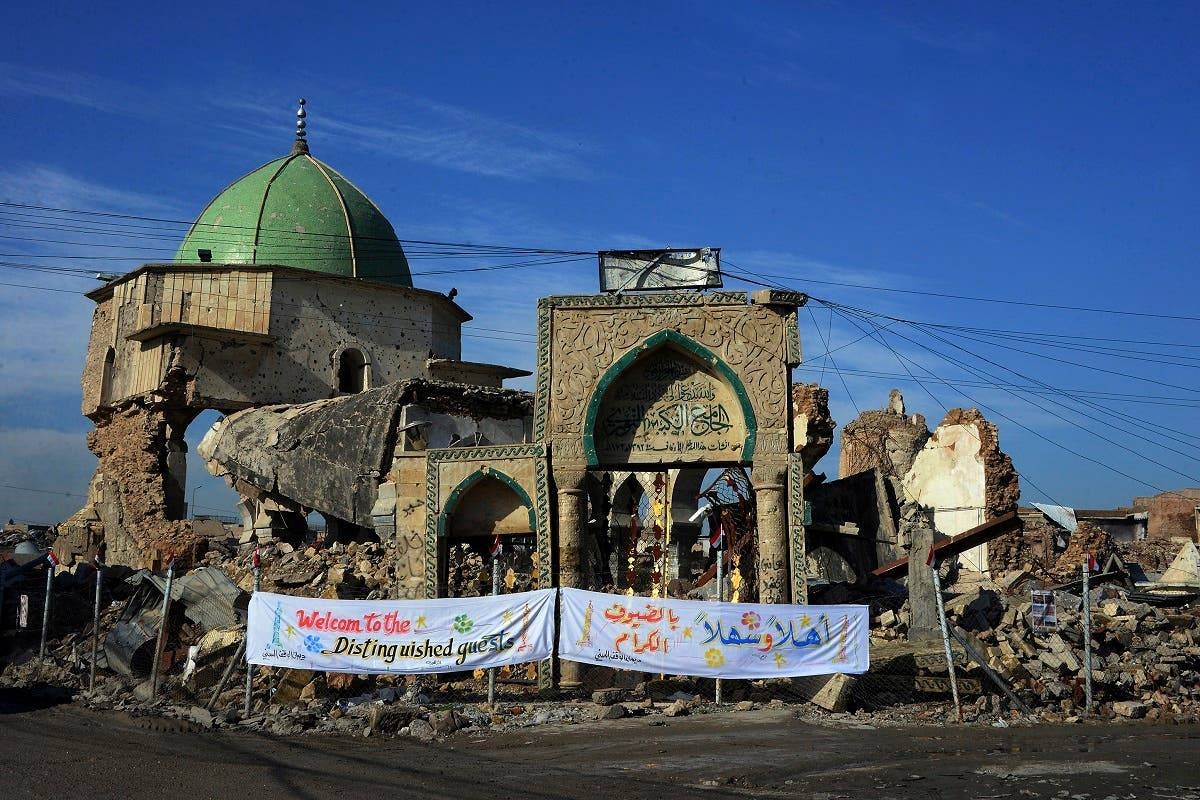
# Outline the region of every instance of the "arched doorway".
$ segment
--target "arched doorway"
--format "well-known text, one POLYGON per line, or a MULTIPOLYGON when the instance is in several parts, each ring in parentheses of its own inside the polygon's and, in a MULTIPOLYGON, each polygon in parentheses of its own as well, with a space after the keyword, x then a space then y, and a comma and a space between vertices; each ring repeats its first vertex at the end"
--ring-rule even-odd
POLYGON ((369 364, 362 351, 356 348, 345 348, 338 357, 337 366, 337 391, 342 394, 353 394, 360 393, 369 387, 368 372, 369 364))
POLYGON ((501 537, 502 551, 498 557, 504 582, 503 592, 524 591, 536 587, 539 576, 534 505, 525 490, 511 477, 496 469, 482 468, 466 478, 451 493, 438 520, 440 595, 453 597, 478 596, 491 594, 491 548, 496 536, 501 537))

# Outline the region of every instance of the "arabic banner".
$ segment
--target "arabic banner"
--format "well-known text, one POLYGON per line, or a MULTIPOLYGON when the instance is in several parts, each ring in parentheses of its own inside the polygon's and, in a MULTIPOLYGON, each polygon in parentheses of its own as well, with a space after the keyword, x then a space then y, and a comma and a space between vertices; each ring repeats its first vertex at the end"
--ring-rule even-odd
POLYGON ((821 606, 720 603, 612 595, 565 588, 560 590, 559 657, 566 660, 647 672, 695 676, 748 679, 865 672, 869 667, 868 606, 850 605, 821 606))
POLYGON ((542 660, 552 655, 555 589, 487 597, 400 601, 356 601, 298 597, 262 592, 251 595, 247 641, 247 661, 262 665, 347 673, 433 673, 469 670, 542 660))

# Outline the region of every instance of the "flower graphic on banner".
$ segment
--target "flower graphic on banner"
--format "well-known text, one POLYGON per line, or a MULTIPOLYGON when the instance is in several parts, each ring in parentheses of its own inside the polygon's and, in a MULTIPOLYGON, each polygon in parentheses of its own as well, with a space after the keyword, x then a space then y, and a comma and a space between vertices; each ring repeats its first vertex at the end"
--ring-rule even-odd
POLYGON ((724 654, 716 647, 708 649, 705 653, 705 660, 708 666, 715 668, 722 666, 725 662, 724 654))
POLYGON ((774 660, 777 667, 781 669, 786 665, 786 659, 782 653, 776 653, 774 656, 774 660))
POLYGON ((323 643, 319 637, 314 635, 309 635, 304 637, 304 649, 310 653, 320 653, 324 648, 323 643))
POLYGON ((752 611, 743 613, 741 620, 743 625, 747 627, 750 630, 756 630, 760 625, 760 617, 758 613, 752 611))
POLYGON ((474 624, 467 614, 462 614, 455 617, 453 625, 454 630, 462 634, 465 634, 471 631, 474 626, 474 624))

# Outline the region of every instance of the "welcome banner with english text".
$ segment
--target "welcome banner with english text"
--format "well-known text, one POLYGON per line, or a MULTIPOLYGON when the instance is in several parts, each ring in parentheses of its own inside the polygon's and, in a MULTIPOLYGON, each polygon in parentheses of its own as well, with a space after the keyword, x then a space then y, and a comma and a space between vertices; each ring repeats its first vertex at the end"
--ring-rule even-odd
POLYGON ((755 679, 839 673, 863 673, 869 666, 868 607, 855 605, 820 606, 722 603, 613 595, 566 588, 560 590, 559 657, 566 660, 653 673, 726 678, 755 679))
POLYGON ((247 661, 261 665, 347 673, 441 673, 538 661, 552 656, 555 589, 548 589, 500 596, 409 601, 356 601, 298 597, 256 591, 250 600, 247 637, 247 661))

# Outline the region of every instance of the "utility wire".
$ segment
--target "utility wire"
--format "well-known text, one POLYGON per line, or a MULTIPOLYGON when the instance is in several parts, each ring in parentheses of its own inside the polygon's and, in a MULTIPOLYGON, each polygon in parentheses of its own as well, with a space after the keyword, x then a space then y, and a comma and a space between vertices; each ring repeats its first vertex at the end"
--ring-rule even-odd
MULTIPOLYGON (((978 406, 983 407, 1052 445, 1064 451, 1102 467, 1120 476, 1149 487, 1162 494, 1175 494, 1154 484, 1129 474, 1103 461, 1086 455, 1046 436, 994 408, 983 404, 968 395, 960 389, 950 387, 978 406)), ((943 359, 955 366, 978 376, 978 371, 893 330, 894 335, 943 359)), ((1002 389, 1050 415, 1103 439, 1104 437, 1053 412, 1008 389, 1002 389)), ((1193 481, 1197 480, 1145 456, 1140 456, 1148 461, 1193 481)), ((928 372, 927 368, 914 361, 913 364, 928 372)), ((1121 445, 1106 439, 1110 444, 1129 450, 1121 445)), ((1141 455, 1131 450, 1136 455, 1141 455)))
MULTIPOLYGON (((1131 416, 1110 407, 1097 404, 1072 395, 1058 387, 1054 387, 1047 383, 1029 377, 1017 371, 996 362, 988 359, 978 353, 976 349, 968 350, 945 340, 940 334, 927 329, 923 326, 908 321, 904 323, 928 336, 952 346, 959 350, 1011 373, 1025 380, 1033 381, 1041 385, 1045 389, 1064 395, 1081 404, 1106 413, 1123 418, 1136 424, 1152 428, 1157 428, 1168 433, 1200 441, 1200 436, 1195 435, 1176 430, 1141 418, 1131 416)), ((878 316, 885 319, 895 319, 884 315, 877 315, 872 312, 843 305, 842 308, 851 310, 863 316, 878 316)), ((1013 349, 999 344, 963 336, 966 338, 1006 349, 1013 349)), ((1192 446, 1170 436, 1163 436, 1186 446, 1192 446)), ((1105 371, 1098 367, 1079 364, 1087 368, 1105 371)), ((1103 420, 1097 420, 1104 424, 1108 423, 1103 420)), ((1075 412, 1085 416, 1083 412, 1075 412)))
MULTIPOLYGON (((876 336, 872 337, 889 350, 908 375, 943 409, 944 413, 949 414, 949 408, 925 386, 923 382, 914 375, 896 350, 888 343, 883 338, 878 327, 873 322, 867 321, 875 330, 876 336)), ((1017 471, 1013 464, 1013 472, 1023 479, 1033 488, 1056 505, 1063 505, 1037 484, 1028 476, 1017 471)), ((977 432, 968 428, 970 435, 978 441, 982 447, 982 441, 977 432)), ((855 327, 859 327, 852 319, 846 317, 855 327)), ((835 310, 840 315, 845 317, 843 312, 835 310)))
MULTIPOLYGON (((1086 313, 1112 314, 1138 317, 1190 321, 1200 321, 1200 316, 1190 315, 1178 315, 1131 311, 1120 309, 1066 305, 996 298, 989 298, 948 293, 924 291, 817 279, 803 276, 782 276, 759 273, 759 277, 834 286, 857 289, 862 289, 967 301, 1020 306, 1086 313)), ((772 288, 778 287, 772 284, 760 284, 772 288)), ((733 266, 744 271, 742 267, 733 266)))

